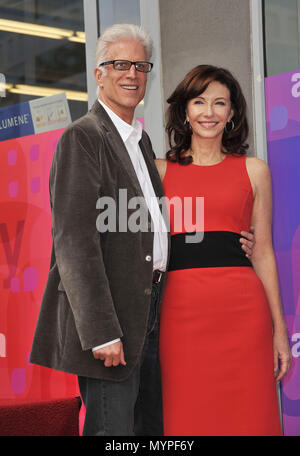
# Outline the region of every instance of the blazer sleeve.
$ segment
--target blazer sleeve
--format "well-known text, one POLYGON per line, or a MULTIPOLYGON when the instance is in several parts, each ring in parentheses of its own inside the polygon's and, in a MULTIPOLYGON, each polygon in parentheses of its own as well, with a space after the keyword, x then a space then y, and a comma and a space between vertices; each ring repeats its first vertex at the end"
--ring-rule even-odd
POLYGON ((52 218, 52 230, 55 254, 61 280, 73 313, 76 327, 83 351, 115 339, 120 338, 123 334, 116 314, 103 259, 101 245, 101 236, 96 227, 97 212, 96 203, 100 195, 101 181, 101 174, 98 149, 104 146, 100 135, 88 135, 80 126, 72 124, 63 134, 58 144, 53 160, 50 173, 50 199, 52 218))
POLYGON ((156 159, 156 155, 154 151, 153 150, 152 144, 149 136, 144 129, 142 133, 147 149, 148 148, 147 150, 150 150, 151 157, 155 160, 156 159))

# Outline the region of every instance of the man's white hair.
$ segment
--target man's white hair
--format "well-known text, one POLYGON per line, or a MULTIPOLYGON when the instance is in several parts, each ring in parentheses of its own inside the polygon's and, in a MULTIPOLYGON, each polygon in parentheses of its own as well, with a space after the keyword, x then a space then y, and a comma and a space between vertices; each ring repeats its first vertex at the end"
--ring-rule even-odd
MULTIPOLYGON (((107 29, 101 35, 97 41, 95 59, 96 67, 107 60, 108 50, 110 45, 118 41, 125 40, 135 40, 139 41, 145 50, 147 60, 151 59, 153 43, 149 33, 140 26, 132 24, 115 24, 107 29)), ((98 68, 105 74, 105 69, 103 67, 98 68)))

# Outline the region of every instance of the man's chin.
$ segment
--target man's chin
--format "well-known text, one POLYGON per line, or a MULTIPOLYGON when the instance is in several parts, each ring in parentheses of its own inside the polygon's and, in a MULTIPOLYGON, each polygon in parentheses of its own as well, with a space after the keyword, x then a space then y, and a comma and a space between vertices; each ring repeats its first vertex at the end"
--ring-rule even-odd
POLYGON ((141 101, 142 99, 137 97, 137 98, 126 97, 126 101, 124 98, 123 106, 126 107, 131 108, 131 109, 136 107, 141 101))

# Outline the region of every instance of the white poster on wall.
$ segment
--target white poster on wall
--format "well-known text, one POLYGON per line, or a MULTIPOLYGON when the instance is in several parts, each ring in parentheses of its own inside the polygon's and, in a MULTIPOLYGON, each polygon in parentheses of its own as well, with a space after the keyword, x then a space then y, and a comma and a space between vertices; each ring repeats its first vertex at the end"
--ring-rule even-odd
POLYGON ((37 99, 33 100, 29 102, 31 111, 35 134, 42 133, 53 130, 64 128, 71 123, 71 117, 69 108, 66 96, 64 92, 55 95, 37 99))

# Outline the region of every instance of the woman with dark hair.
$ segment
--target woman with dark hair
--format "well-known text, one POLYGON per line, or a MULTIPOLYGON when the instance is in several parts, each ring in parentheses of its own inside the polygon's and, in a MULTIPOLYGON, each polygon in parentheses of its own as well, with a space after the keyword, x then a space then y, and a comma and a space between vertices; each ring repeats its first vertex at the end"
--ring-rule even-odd
POLYGON ((156 161, 165 191, 170 217, 171 249, 168 277, 162 305, 160 331, 160 355, 162 375, 164 426, 165 435, 281 435, 281 430, 276 391, 276 381, 281 380, 288 370, 291 359, 286 327, 282 310, 276 265, 271 236, 272 210, 270 172, 265 162, 253 157, 246 157, 248 129, 245 99, 239 84, 228 70, 208 65, 199 65, 188 73, 169 98, 167 129, 170 147, 165 160, 156 161), (250 224, 254 226, 256 242, 250 262, 239 247, 239 239, 241 231, 249 231, 250 224), (188 223, 189 215, 199 222, 198 209, 204 216, 201 223, 188 223), (179 200, 183 211, 178 211, 179 200), (185 214, 192 208, 192 214, 185 214))

